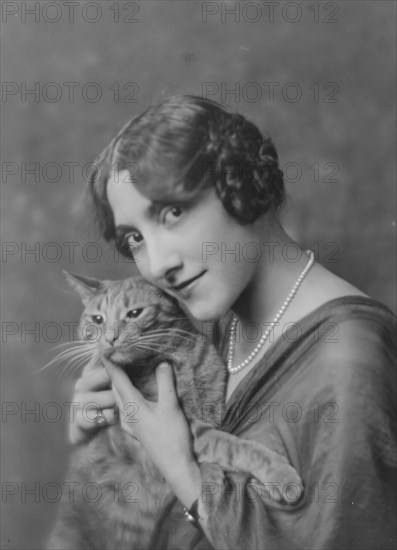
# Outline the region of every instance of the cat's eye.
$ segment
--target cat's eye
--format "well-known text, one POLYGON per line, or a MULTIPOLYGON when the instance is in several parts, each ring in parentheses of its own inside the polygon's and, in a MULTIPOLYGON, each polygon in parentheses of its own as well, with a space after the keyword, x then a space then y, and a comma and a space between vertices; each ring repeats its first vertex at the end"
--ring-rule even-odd
POLYGON ((137 309, 130 310, 127 312, 126 317, 129 318, 135 318, 139 317, 143 310, 143 308, 135 308, 137 309))
POLYGON ((91 317, 92 321, 96 324, 102 324, 104 320, 103 316, 99 315, 92 315, 91 317))

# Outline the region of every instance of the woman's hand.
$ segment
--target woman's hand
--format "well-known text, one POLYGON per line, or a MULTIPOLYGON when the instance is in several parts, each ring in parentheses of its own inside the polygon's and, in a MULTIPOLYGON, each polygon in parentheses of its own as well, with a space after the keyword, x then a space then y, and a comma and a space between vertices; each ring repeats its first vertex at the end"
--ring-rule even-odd
POLYGON ((115 395, 111 388, 111 380, 109 375, 101 363, 99 359, 95 356, 86 366, 81 377, 76 382, 74 394, 72 400, 74 414, 73 415, 69 431, 69 438, 72 444, 79 444, 87 442, 102 427, 115 423, 118 419, 116 412, 116 400, 115 395), (99 415, 103 417, 102 423, 99 423, 93 419, 99 415))
POLYGON ((140 441, 145 448, 173 491, 185 506, 189 507, 200 496, 200 475, 199 468, 194 456, 192 438, 188 423, 179 404, 175 388, 172 367, 166 363, 161 364, 157 369, 156 373, 158 388, 158 402, 152 402, 145 400, 141 393, 133 386, 128 377, 122 369, 104 359, 103 362, 110 377, 119 407, 120 420, 124 429, 140 441))

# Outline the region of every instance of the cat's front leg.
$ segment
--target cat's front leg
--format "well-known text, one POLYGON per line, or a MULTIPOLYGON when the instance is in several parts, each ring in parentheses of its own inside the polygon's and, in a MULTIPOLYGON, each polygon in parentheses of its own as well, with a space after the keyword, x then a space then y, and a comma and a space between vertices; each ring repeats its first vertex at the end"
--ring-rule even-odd
POLYGON ((226 470, 245 472, 250 473, 262 483, 267 496, 279 502, 295 503, 301 498, 303 490, 302 480, 296 470, 287 462, 286 458, 258 442, 244 439, 211 427, 196 419, 190 424, 194 438, 194 449, 199 462, 214 462, 226 470))
POLYGON ((67 503, 62 503, 60 512, 55 524, 48 537, 44 547, 47 550, 92 550, 93 548, 82 532, 83 531, 81 525, 82 520, 78 518, 76 509, 75 511, 73 504, 67 503))

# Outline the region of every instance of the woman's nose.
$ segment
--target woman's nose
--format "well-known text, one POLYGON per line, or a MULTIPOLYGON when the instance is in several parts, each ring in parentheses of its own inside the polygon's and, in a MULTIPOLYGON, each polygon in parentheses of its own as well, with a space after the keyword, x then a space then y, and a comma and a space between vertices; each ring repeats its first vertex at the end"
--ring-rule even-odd
POLYGON ((147 243, 148 263, 149 274, 152 280, 156 280, 163 283, 166 279, 171 277, 182 265, 181 255, 172 244, 164 240, 153 239, 151 243, 147 243))

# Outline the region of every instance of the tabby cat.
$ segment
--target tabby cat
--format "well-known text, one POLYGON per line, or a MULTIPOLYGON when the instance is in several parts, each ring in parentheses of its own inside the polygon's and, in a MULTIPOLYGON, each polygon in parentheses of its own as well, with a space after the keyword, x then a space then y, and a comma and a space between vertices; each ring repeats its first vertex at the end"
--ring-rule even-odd
MULTIPOLYGON (((221 421, 221 404, 225 402, 227 370, 213 345, 206 341, 173 299, 139 276, 119 281, 100 281, 64 272, 70 285, 79 293, 85 307, 80 324, 81 349, 85 350, 80 357, 80 362, 85 361, 90 354, 96 353, 121 366, 146 399, 157 401, 155 370, 160 361, 167 360, 173 365, 180 404, 190 425, 194 441, 194 450, 199 462, 216 463, 225 470, 248 472, 262 482, 277 481, 282 485, 291 482, 300 483, 299 476, 286 459, 256 442, 242 439, 217 429, 221 421)), ((73 499, 65 497, 60 505, 58 517, 46 547, 51 550, 110 549, 144 550, 154 546, 153 536, 170 491, 163 477, 151 462, 143 447, 117 423, 99 429, 89 442, 76 447, 73 452, 66 482, 78 484, 73 499)), ((282 501, 282 493, 275 496, 282 501)))

